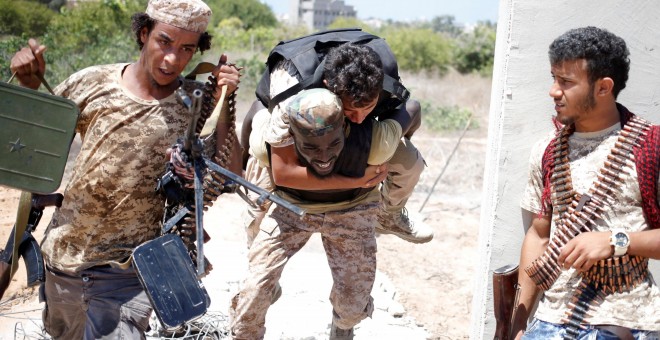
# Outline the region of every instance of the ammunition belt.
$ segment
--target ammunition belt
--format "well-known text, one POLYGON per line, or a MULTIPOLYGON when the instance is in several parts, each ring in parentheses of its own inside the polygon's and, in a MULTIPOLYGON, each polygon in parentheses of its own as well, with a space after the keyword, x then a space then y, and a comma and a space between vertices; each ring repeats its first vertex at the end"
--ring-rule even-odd
POLYGON ((573 189, 570 173, 570 164, 568 158, 568 138, 573 131, 572 125, 564 127, 553 141, 555 147, 554 162, 554 171, 551 179, 553 207, 559 212, 560 217, 555 220, 555 231, 548 246, 542 255, 533 262, 525 271, 539 288, 546 290, 553 284, 561 273, 561 269, 557 261, 561 248, 579 233, 592 231, 596 227, 595 219, 601 218, 605 204, 614 202, 612 192, 623 184, 621 174, 626 167, 633 168, 635 163, 631 160, 633 148, 650 128, 650 124, 639 117, 633 117, 619 132, 619 137, 603 165, 597 179, 587 193, 583 195, 577 194, 573 189))
MULTIPOLYGON (((568 158, 568 138, 573 131, 572 125, 564 127, 553 141, 555 149, 554 160, 554 171, 551 179, 552 187, 553 209, 557 209, 560 217, 555 220, 555 232, 548 246, 542 255, 534 261, 525 271, 540 289, 548 290, 562 272, 557 260, 561 248, 579 233, 592 231, 596 226, 595 219, 601 218, 605 203, 614 203, 612 192, 623 184, 621 175, 625 167, 634 168, 633 149, 652 127, 648 122, 638 117, 632 117, 619 133, 618 139, 600 170, 597 179, 586 194, 580 196, 573 189, 570 173, 570 164, 568 158)), ((563 322, 567 325, 565 339, 576 339, 583 323, 604 299, 606 295, 616 292, 620 293, 631 289, 648 278, 648 259, 637 256, 626 255, 619 257, 612 257, 598 261, 586 272, 582 274, 582 279, 574 294, 563 322)))
MULTIPOLYGON (((220 166, 226 168, 231 161, 230 157, 233 146, 237 143, 236 136, 236 98, 238 89, 227 97, 228 110, 229 116, 229 132, 225 140, 222 145, 217 145, 217 150, 212 160, 220 166)), ((225 187, 225 179, 214 172, 209 171, 205 177, 204 182, 204 207, 207 208, 213 205, 218 196, 221 195, 225 187)), ((205 86, 207 89, 205 93, 213 99, 213 91, 215 91, 217 80, 211 75, 205 86)), ((198 121, 196 128, 198 135, 202 131, 204 124, 214 109, 212 104, 208 110, 205 105, 203 109, 206 116, 201 123, 198 121)), ((218 103, 218 105, 223 105, 223 103, 218 103)))
MULTIPOLYGON (((220 166, 226 168, 231 161, 230 157, 232 148, 237 141, 236 136, 236 98, 238 89, 226 97, 229 122, 229 129, 227 137, 222 145, 217 145, 213 161, 220 166)), ((196 239, 195 210, 194 204, 188 206, 189 210, 176 226, 171 229, 171 232, 176 234, 181 237, 186 247, 191 258, 196 266, 197 260, 197 252, 195 243, 196 239)), ((199 117, 195 127, 195 131, 198 135, 201 133, 206 122, 211 116, 214 110, 220 108, 223 104, 224 96, 223 94, 217 104, 214 96, 217 86, 217 78, 211 74, 208 79, 203 88, 204 93, 199 117)), ((224 192, 225 188, 226 180, 218 174, 212 171, 207 171, 204 177, 204 193, 203 206, 205 210, 212 206, 216 199, 224 192)), ((210 264, 207 260, 207 271, 210 271, 210 264)))
POLYGON ((620 293, 631 290, 631 289, 647 279, 648 275, 648 259, 637 256, 631 256, 627 254, 619 257, 612 257, 598 261, 587 272, 583 273, 583 281, 589 282, 594 288, 607 294, 620 293))
POLYGON ((592 315, 591 312, 595 311, 608 294, 619 293, 630 290, 635 286, 648 279, 648 259, 637 256, 631 256, 626 254, 620 257, 612 257, 599 261, 590 268, 590 270, 583 274, 582 279, 574 293, 572 300, 568 305, 569 309, 566 313, 566 317, 561 320, 567 325, 566 330, 565 340, 576 340, 583 323, 592 315))

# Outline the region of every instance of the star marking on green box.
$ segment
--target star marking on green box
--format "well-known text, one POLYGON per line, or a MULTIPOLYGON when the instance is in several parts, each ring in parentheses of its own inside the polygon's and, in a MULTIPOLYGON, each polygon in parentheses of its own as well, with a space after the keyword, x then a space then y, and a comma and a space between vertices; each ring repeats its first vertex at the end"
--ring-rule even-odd
POLYGON ((27 145, 22 144, 19 137, 15 142, 11 142, 11 140, 9 143, 11 146, 10 152, 18 151, 20 154, 20 150, 22 149, 27 145))

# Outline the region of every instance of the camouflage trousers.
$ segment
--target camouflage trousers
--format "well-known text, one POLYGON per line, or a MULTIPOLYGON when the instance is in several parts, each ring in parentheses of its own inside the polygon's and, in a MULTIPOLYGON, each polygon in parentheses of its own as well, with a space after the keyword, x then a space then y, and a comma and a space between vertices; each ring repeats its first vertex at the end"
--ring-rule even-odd
POLYGON ((269 218, 276 222, 272 228, 262 227, 251 246, 248 257, 249 265, 248 276, 244 281, 242 289, 233 299, 230 314, 232 315, 231 326, 233 339, 263 339, 265 332, 265 320, 274 289, 288 260, 306 244, 313 233, 320 232, 333 279, 333 285, 330 295, 330 301, 333 307, 333 322, 342 329, 350 329, 373 313, 373 299, 370 294, 375 280, 376 262, 376 242, 374 230, 378 208, 378 202, 371 202, 350 209, 322 214, 308 214, 302 219, 277 205, 269 218))
MULTIPOLYGON (((249 190, 246 194, 249 199, 256 204, 252 205, 246 205, 246 209, 243 213, 242 220, 246 231, 247 241, 247 247, 249 248, 258 234, 262 223, 268 223, 272 225, 277 223, 271 219, 264 219, 272 204, 271 200, 267 200, 261 205, 257 204, 260 195, 249 190)), ((248 159, 244 176, 245 179, 261 188, 271 192, 275 189, 270 177, 269 168, 261 166, 255 157, 251 156, 248 159)), ((267 227, 265 229, 273 229, 267 227)))
MULTIPOLYGON (((381 195, 384 208, 390 212, 397 212, 404 208, 414 189, 425 167, 425 162, 419 151, 409 139, 402 137, 393 156, 388 163, 388 174, 381 187, 381 195)), ((264 218, 271 205, 271 201, 267 201, 263 204, 253 207, 249 206, 243 214, 243 222, 247 235, 248 249, 259 231, 260 223, 275 223, 264 218)), ((248 160, 245 172, 245 179, 266 190, 273 191, 274 187, 271 180, 268 168, 262 167, 254 157, 250 156, 248 160)), ((259 197, 257 193, 248 192, 247 196, 255 203, 259 197)))

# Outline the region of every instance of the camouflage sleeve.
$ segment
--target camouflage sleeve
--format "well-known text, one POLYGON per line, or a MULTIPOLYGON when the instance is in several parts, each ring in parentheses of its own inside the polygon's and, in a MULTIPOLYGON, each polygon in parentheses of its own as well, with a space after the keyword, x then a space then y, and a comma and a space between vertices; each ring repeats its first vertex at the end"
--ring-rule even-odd
POLYGON ((57 86, 55 87, 54 91, 55 95, 57 95, 66 98, 75 102, 79 109, 80 113, 75 130, 77 134, 85 130, 87 125, 89 124, 89 120, 85 119, 82 114, 84 111, 84 99, 77 96, 76 85, 80 84, 82 78, 81 71, 72 75, 57 86))
POLYGON ((65 80, 54 89, 55 94, 71 100, 78 106, 80 113, 76 128, 76 133, 84 133, 92 120, 94 111, 86 110, 88 102, 96 95, 103 92, 106 86, 109 86, 109 82, 114 81, 118 82, 119 76, 119 72, 128 64, 115 64, 117 65, 94 66, 84 69, 73 74, 65 80))
POLYGON ((541 200, 544 187, 543 185, 542 158, 548 144, 554 135, 554 133, 546 136, 540 140, 532 147, 529 159, 528 178, 527 176, 528 181, 520 203, 521 208, 536 214, 539 214, 542 210, 542 204, 541 200))
MULTIPOLYGON (((293 139, 289 131, 289 126, 288 117, 284 109, 294 96, 291 96, 277 105, 273 110, 270 117, 270 122, 266 131, 265 139, 272 147, 283 147, 293 144, 293 139)), ((297 78, 289 74, 285 69, 277 68, 271 74, 271 87, 270 92, 271 98, 292 86, 298 83, 297 78)))

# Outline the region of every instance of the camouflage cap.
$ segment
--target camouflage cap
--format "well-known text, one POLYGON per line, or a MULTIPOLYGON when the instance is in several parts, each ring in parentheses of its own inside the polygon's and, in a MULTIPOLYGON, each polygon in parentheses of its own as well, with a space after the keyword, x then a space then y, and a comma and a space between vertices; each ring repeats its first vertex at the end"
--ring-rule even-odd
POLYGON ((205 32, 212 13, 210 8, 201 0, 150 0, 147 7, 146 12, 152 19, 180 28, 199 33, 205 32))
POLYGON ((295 131, 307 136, 321 136, 327 133, 335 130, 341 128, 344 120, 344 115, 341 102, 337 96, 329 90, 322 88, 316 88, 302 91, 291 100, 286 107, 290 125, 295 131))

